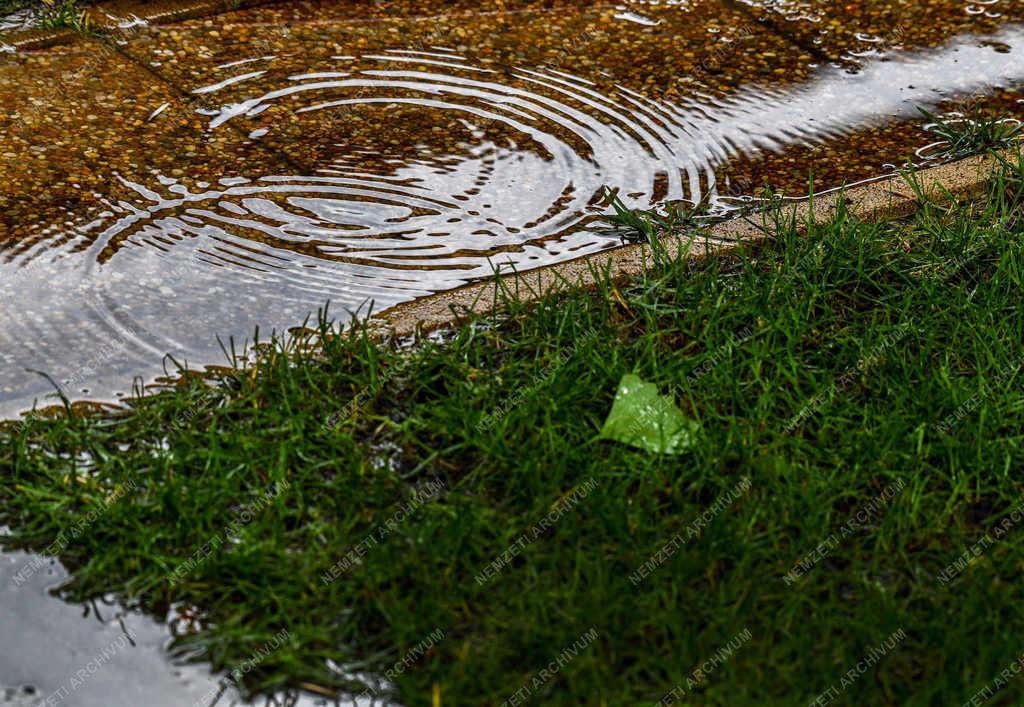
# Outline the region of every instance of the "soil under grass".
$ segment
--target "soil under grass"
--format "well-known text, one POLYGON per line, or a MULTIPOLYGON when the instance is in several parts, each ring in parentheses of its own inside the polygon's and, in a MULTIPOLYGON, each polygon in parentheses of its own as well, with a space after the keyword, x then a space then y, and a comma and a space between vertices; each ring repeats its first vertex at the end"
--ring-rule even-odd
POLYGON ((328 668, 327 660, 391 677, 397 698, 407 705, 637 705, 955 704, 980 695, 993 705, 1021 703, 1024 685, 999 680, 1024 651, 1024 518, 1022 512, 1024 313, 1023 159, 994 182, 989 198, 965 207, 927 206, 909 221, 871 225, 843 215, 804 236, 782 223, 769 243, 705 262, 663 262, 641 281, 520 303, 414 350, 378 347, 358 332, 328 339, 320 350, 263 356, 254 369, 224 372, 217 387, 194 377, 115 416, 31 419, 0 431, 0 522, 13 530, 4 545, 54 551, 74 572, 65 597, 73 601, 110 594, 162 614, 170 605, 192 606, 198 621, 176 646, 220 669, 248 668, 240 679, 255 692, 303 684, 361 690, 328 668), (596 438, 623 373, 654 382, 702 426, 696 446, 680 456, 659 456, 596 438), (284 645, 246 664, 284 630, 284 645))

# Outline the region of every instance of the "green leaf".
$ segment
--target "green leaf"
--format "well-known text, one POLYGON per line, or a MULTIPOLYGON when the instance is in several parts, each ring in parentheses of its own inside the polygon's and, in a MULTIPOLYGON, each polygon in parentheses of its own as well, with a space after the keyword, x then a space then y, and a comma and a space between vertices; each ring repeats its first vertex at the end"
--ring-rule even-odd
POLYGON ((678 454, 693 445, 700 426, 695 422, 687 419, 671 397, 660 395, 655 384, 645 382, 633 373, 622 376, 610 413, 598 437, 627 444, 660 454, 678 454))

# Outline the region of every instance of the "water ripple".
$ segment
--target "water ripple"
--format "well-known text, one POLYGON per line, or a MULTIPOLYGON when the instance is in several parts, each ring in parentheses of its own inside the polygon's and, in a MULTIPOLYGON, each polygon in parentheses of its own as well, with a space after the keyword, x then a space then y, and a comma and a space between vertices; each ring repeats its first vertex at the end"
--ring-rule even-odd
POLYGON ((747 86, 728 96, 695 95, 672 103, 616 85, 608 76, 576 77, 552 67, 513 67, 473 61, 446 49, 424 52, 404 49, 336 59, 337 66, 286 70, 273 55, 222 65, 210 83, 191 89, 213 131, 234 128, 291 157, 281 164, 307 164, 307 134, 322 136, 373 110, 385 120, 394 107, 432 115, 459 129, 458 143, 439 150, 430 135, 408 134, 393 155, 358 149, 341 150, 303 170, 225 179, 214 173, 192 188, 166 175, 147 184, 115 174, 128 197, 106 203, 107 211, 73 227, 45 228, 9 256, 0 283, 0 298, 26 315, 5 319, 0 334, 0 409, 7 414, 42 390, 26 381, 24 367, 42 368, 70 385, 104 391, 122 388, 128 374, 151 372, 156 358, 166 352, 207 361, 218 359, 213 335, 245 335, 257 324, 291 325, 329 300, 347 313, 381 308, 491 275, 500 268, 528 269, 612 247, 617 241, 588 229, 604 186, 618 188, 630 204, 642 206, 657 200, 706 200, 717 210, 735 208, 736 200, 718 194, 715 172, 733 158, 817 143, 896 118, 915 116, 917 107, 1024 81, 1024 63, 1006 58, 1024 48, 1024 28, 1012 26, 988 38, 965 37, 941 50, 900 53, 865 63, 858 75, 828 69, 803 86, 747 86), (45 284, 58 277, 60 289, 45 284))

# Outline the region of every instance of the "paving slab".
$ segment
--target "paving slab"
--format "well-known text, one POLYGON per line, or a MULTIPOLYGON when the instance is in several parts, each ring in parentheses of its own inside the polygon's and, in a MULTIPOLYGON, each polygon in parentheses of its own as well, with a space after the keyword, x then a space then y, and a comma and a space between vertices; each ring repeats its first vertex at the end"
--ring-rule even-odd
POLYGON ((121 176, 129 177, 155 173, 186 177, 210 168, 226 177, 236 176, 237 170, 281 160, 231 129, 214 134, 206 132, 207 121, 182 100, 178 90, 102 42, 85 39, 76 44, 50 51, 16 55, 0 64, 0 214, 0 245, 5 253, 22 248, 47 233, 62 229, 69 238, 75 230, 60 213, 82 221, 103 210, 124 191, 121 176))
MULTIPOLYGON (((234 9, 254 7, 275 0, 109 0, 105 2, 86 5, 83 9, 90 36, 102 35, 111 38, 141 26, 169 23, 191 18, 215 15, 234 9)), ((82 33, 70 27, 43 28, 38 26, 37 17, 31 10, 26 9, 4 18, 0 16, 0 48, 6 52, 14 50, 27 51, 74 44, 82 38, 82 33)))
POLYGON ((491 8, 473 13, 459 10, 463 3, 415 2, 419 14, 411 16, 351 17, 350 4, 289 4, 268 6, 139 32, 127 50, 143 61, 158 62, 162 74, 187 86, 205 86, 216 67, 235 61, 273 55, 278 66, 313 71, 337 66, 329 60, 336 55, 358 56, 388 50, 425 51, 438 46, 458 52, 474 62, 532 69, 547 63, 571 74, 595 81, 606 71, 608 79, 663 96, 689 94, 696 90, 725 92, 759 78, 797 81, 806 76, 811 55, 756 24, 743 10, 726 8, 716 0, 696 0, 685 7, 651 7, 643 15, 622 12, 621 6, 580 2, 558 3, 537 10, 536 3, 516 4, 516 10, 504 12, 491 8))
MULTIPOLYGON (((282 26, 298 22, 346 23, 401 19, 414 19, 418 21, 434 20, 442 17, 495 15, 512 14, 522 11, 554 11, 583 4, 578 0, 490 0, 486 2, 475 0, 297 0, 286 2, 265 2, 258 12, 244 12, 246 24, 262 23, 277 26, 282 26)), ((594 6, 619 7, 620 3, 599 0, 588 4, 594 6)))
POLYGON ((93 65, 88 49, 80 49, 67 55, 59 71, 48 80, 34 79, 33 71, 48 70, 51 57, 44 55, 24 58, 16 64, 11 60, 2 66, 4 90, 0 91, 0 237, 0 244, 19 235, 34 232, 40 220, 52 223, 65 204, 72 203, 80 194, 73 184, 88 182, 90 169, 74 130, 82 128, 85 121, 62 109, 61 83, 71 83, 80 76, 79 69, 83 64, 93 65), (60 159, 70 152, 76 153, 78 160, 60 159))
MULTIPOLYGON (((888 60, 870 62, 854 75, 838 69, 824 73, 821 78, 785 95, 784 105, 788 137, 777 129, 761 132, 768 140, 761 150, 746 150, 742 156, 716 168, 720 193, 736 195, 754 193, 766 186, 793 196, 806 195, 812 173, 816 190, 829 189, 872 179, 908 165, 926 167, 946 159, 940 141, 918 109, 924 108, 951 121, 968 119, 973 113, 1024 120, 1024 62, 1006 63, 1002 54, 975 41, 945 50, 931 49, 895 54, 888 60)), ((766 110, 769 102, 762 99, 743 107, 760 116, 755 122, 772 126, 766 110)), ((1024 30, 1008 27, 997 36, 1020 47, 1024 41, 1024 30)))
POLYGON ((108 30, 127 30, 150 24, 166 24, 192 18, 216 15, 234 9, 259 5, 272 0, 113 0, 85 8, 94 26, 108 30))
POLYGON ((16 57, 0 65, 0 95, 4 100, 0 169, 0 407, 13 399, 30 406, 33 397, 53 391, 52 383, 28 369, 42 371, 74 396, 128 389, 133 376, 154 377, 166 353, 187 357, 200 352, 206 361, 221 361, 216 332, 246 337, 258 323, 300 319, 331 296, 333 283, 287 287, 266 286, 282 268, 254 262, 248 242, 220 242, 198 225, 191 211, 218 201, 200 196, 212 186, 218 195, 247 183, 252 175, 288 173, 287 159, 233 129, 210 133, 206 121, 173 87, 103 43, 87 41, 58 50, 16 57))
POLYGON ((730 94, 751 81, 795 82, 809 75, 810 54, 752 22, 744 12, 707 0, 686 7, 649 8, 644 15, 623 13, 622 8, 578 3, 538 9, 525 2, 512 11, 465 14, 456 3, 418 3, 420 14, 436 8, 428 23, 420 17, 350 18, 347 4, 300 6, 314 9, 304 18, 296 8, 264 7, 170 27, 142 29, 124 50, 190 94, 215 131, 228 124, 288 155, 310 175, 360 184, 367 200, 396 192, 425 197, 409 204, 417 217, 433 209, 443 216, 427 230, 413 223, 394 227, 408 241, 387 262, 430 267, 459 266, 467 278, 491 274, 494 265, 484 256, 501 252, 507 264, 518 266, 606 246, 608 241, 578 234, 604 184, 618 184, 627 192, 661 199, 699 195, 707 187, 708 164, 722 148, 700 140, 713 117, 691 115, 663 103, 730 94), (574 240, 537 253, 540 242, 558 241, 574 233, 574 240))
POLYGON ((1006 24, 1024 21, 1024 3, 1013 0, 855 0, 730 0, 730 4, 744 4, 759 21, 792 38, 807 50, 814 51, 822 60, 840 63, 853 71, 866 61, 883 56, 898 49, 937 47, 964 33, 991 34, 1006 24))

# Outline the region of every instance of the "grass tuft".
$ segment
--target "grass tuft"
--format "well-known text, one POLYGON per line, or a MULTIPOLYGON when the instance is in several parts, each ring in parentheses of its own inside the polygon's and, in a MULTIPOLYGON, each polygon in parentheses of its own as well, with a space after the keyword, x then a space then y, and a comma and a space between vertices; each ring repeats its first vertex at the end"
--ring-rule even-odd
POLYGON ((1022 135, 1022 122, 1014 118, 988 115, 980 106, 976 106, 963 115, 957 114, 953 117, 941 117, 922 108, 917 108, 929 122, 926 129, 941 138, 947 144, 942 154, 950 159, 956 159, 1012 146, 1022 135))
POLYGON ((23 9, 29 5, 21 0, 0 0, 0 17, 8 15, 23 9))
POLYGON ((643 243, 655 243, 666 234, 678 234, 691 231, 707 222, 710 209, 706 200, 697 204, 678 202, 650 209, 632 209, 626 206, 619 196, 617 190, 605 188, 605 199, 613 211, 609 214, 602 215, 602 219, 607 225, 605 231, 617 236, 626 242, 643 243))
POLYGON ((42 2, 22 2, 18 0, 0 0, 0 15, 6 14, 26 8, 31 8, 33 19, 32 26, 40 29, 51 30, 69 28, 81 34, 89 34, 95 31, 92 21, 88 12, 77 0, 42 0, 42 2))

